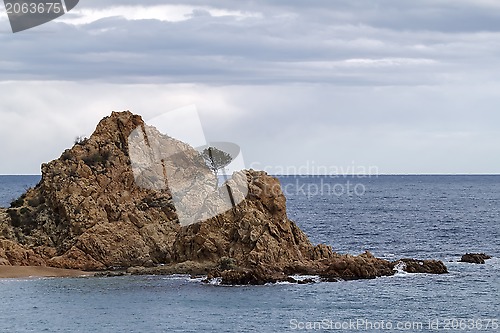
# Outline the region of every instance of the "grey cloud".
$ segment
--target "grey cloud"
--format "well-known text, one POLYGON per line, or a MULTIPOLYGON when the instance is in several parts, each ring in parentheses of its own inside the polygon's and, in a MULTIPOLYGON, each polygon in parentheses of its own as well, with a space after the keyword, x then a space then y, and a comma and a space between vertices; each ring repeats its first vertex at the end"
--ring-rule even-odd
MULTIPOLYGON (((322 22, 326 24, 364 24, 376 27, 393 29, 456 32, 493 31, 500 31, 500 16, 499 7, 493 0, 489 3, 471 0, 460 1, 435 1, 431 0, 411 1, 389 0, 359 1, 329 0, 295 1, 269 0, 245 1, 221 0, 207 2, 203 0, 188 0, 181 3, 177 0, 150 0, 141 2, 142 6, 169 4, 178 5, 210 6, 211 7, 247 11, 260 11, 269 16, 284 14, 295 14, 305 17, 311 22, 322 22)), ((87 0, 84 5, 90 7, 108 7, 110 3, 120 5, 137 5, 135 1, 121 0, 110 2, 104 2, 96 0, 87 0)))
MULTIPOLYGON (((420 22, 412 16, 432 19, 432 12, 443 13, 440 21, 450 27, 449 20, 459 25, 465 20, 453 14, 458 10, 465 15, 469 13, 477 22, 488 23, 479 15, 495 15, 484 8, 477 8, 475 13, 467 7, 439 6, 419 6, 405 2, 373 2, 367 7, 359 2, 313 1, 308 6, 274 1, 245 3, 230 1, 210 2, 212 7, 263 13, 262 18, 215 17, 196 11, 190 19, 179 22, 164 22, 156 20, 141 20, 131 21, 117 17, 103 19, 77 28, 60 22, 42 26, 36 33, 16 34, 0 34, 0 41, 6 51, 2 55, 2 62, 19 64, 10 68, 0 68, 2 78, 14 80, 28 78, 55 80, 97 80, 107 82, 147 82, 227 84, 273 84, 281 82, 319 82, 338 85, 434 85, 448 82, 457 71, 482 71, 482 66, 469 58, 497 63, 496 54, 500 49, 496 33, 481 33, 482 38, 477 38, 480 32, 459 33, 462 29, 443 29, 440 33, 428 31, 429 24, 420 22), (358 65, 354 63, 343 64, 342 60, 357 59, 389 59, 385 63, 358 65), (391 59, 403 59, 399 63, 390 65, 391 59)), ((89 1, 78 5, 82 7, 103 6, 102 2, 89 1)), ((178 2, 146 1, 143 6, 178 2)), ((190 1, 196 5, 207 5, 204 1, 190 1)), ((126 1, 106 4, 134 4, 126 1)), ((495 30, 495 23, 485 30, 495 30)))
MULTIPOLYGON (((130 109, 138 114, 151 109, 158 113, 195 102, 201 110, 208 137, 213 141, 232 141, 241 145, 247 162, 278 166, 303 164, 313 160, 322 165, 377 165, 382 172, 498 172, 499 156, 498 106, 500 35, 495 5, 474 4, 472 0, 411 2, 407 1, 210 1, 189 0, 181 3, 199 6, 188 19, 178 22, 164 22, 157 20, 129 20, 119 17, 106 18, 79 27, 55 22, 21 34, 1 33, 0 78, 5 81, 0 92, 1 140, 9 165, 2 165, 1 172, 38 169, 39 162, 56 157, 80 133, 78 124, 84 121, 88 130, 104 115, 115 109, 130 109), (262 15, 243 19, 233 16, 213 17, 201 7, 246 11, 262 15), (47 81, 47 90, 21 81, 47 81), (230 110, 231 116, 218 114, 219 110, 230 110), (178 83, 189 83, 182 90, 178 83), (23 160, 20 151, 30 158, 23 160)), ((92 8, 137 4, 130 1, 110 1, 84 0, 76 8, 92 8)), ((139 5, 182 4, 177 1, 146 1, 139 5)))

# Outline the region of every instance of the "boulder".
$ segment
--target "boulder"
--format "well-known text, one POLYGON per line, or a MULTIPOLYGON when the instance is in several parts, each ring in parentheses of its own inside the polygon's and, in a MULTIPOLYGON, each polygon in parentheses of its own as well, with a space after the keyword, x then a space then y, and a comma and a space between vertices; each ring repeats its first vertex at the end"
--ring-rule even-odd
POLYGON ((447 268, 442 261, 434 260, 426 260, 406 259, 402 259, 393 263, 396 265, 402 263, 403 270, 409 273, 417 273, 438 274, 444 274, 448 273, 447 268))
POLYGON ((465 253, 461 258, 460 262, 464 262, 478 264, 485 264, 485 260, 491 259, 491 256, 487 255, 483 253, 465 253))
POLYGON ((363 279, 371 279, 383 276, 389 276, 394 274, 394 264, 388 261, 374 257, 370 252, 366 252, 358 256, 347 255, 338 255, 324 262, 326 264, 326 268, 320 272, 320 276, 323 280, 328 281, 363 279))
POLYGON ((13 241, 0 238, 0 265, 15 266, 45 266, 45 262, 43 258, 32 249, 28 249, 24 247, 13 241))

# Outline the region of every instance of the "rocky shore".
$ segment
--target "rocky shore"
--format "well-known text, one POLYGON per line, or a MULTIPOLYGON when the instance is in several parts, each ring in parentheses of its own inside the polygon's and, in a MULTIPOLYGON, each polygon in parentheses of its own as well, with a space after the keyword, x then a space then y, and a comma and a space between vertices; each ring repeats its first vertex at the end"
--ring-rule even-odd
MULTIPOLYGON (((376 258, 368 252, 357 256, 335 253, 331 247, 322 244, 314 246, 308 238, 286 214, 286 201, 277 179, 259 171, 247 170, 233 177, 245 182, 248 189, 245 199, 233 208, 201 222, 184 226, 180 224, 169 188, 150 189, 137 186, 130 157, 129 136, 139 128, 148 135, 145 140, 158 142, 167 151, 173 147, 183 151, 182 160, 185 164, 184 171, 199 163, 199 155, 194 149, 147 126, 141 117, 126 111, 114 113, 101 121, 91 137, 76 143, 62 154, 60 158, 42 166, 42 179, 36 187, 29 190, 7 209, 0 209, 0 265, 13 266, 35 266, 92 271, 121 271, 130 274, 169 274, 182 273, 196 275, 206 275, 208 279, 218 279, 224 284, 259 284, 281 281, 293 281, 292 274, 317 275, 326 281, 367 279, 394 274, 396 265, 403 266, 408 272, 440 274, 448 272, 446 266, 441 261, 408 259, 392 262, 376 258)), ((204 205, 211 204, 211 199, 204 201, 204 205)))

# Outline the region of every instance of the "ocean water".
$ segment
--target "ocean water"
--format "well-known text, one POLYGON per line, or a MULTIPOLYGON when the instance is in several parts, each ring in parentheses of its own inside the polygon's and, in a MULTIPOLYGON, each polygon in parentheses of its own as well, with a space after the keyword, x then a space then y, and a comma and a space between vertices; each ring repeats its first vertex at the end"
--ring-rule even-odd
POLYGON ((28 189, 35 186, 40 180, 42 176, 32 175, 19 176, 11 175, 0 175, 0 207, 9 207, 11 202, 16 199, 24 193, 28 189))
MULTIPOLYGON (((0 279, 0 332, 285 332, 292 331, 436 332, 441 331, 474 332, 500 332, 500 176, 380 176, 367 178, 353 177, 279 177, 286 195, 289 216, 307 233, 312 241, 330 244, 337 252, 361 253, 368 249, 378 256, 390 259, 406 257, 440 259, 445 261, 451 273, 444 275, 409 274, 400 271, 394 276, 368 280, 303 285, 285 284, 229 287, 205 284, 185 276, 151 276, 102 278, 0 279), (464 252, 485 252, 495 257, 482 266, 456 262, 464 252)), ((36 177, 0 177, 0 206, 8 205, 11 200, 37 181, 36 177)))

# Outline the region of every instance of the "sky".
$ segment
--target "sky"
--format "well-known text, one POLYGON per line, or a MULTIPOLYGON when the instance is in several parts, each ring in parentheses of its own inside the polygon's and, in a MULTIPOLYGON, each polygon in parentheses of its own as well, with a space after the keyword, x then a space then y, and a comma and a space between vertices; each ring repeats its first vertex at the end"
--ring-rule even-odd
POLYGON ((113 111, 128 110, 141 115, 146 121, 169 111, 192 105, 196 105, 207 140, 234 142, 240 146, 246 166, 275 173, 317 173, 326 170, 343 173, 361 173, 366 170, 383 174, 500 173, 500 2, 496 0, 428 0, 412 1, 390 0, 343 0, 279 1, 190 0, 176 1, 82 0, 72 11, 52 22, 15 34, 11 32, 5 9, 0 6, 0 174, 40 174, 40 164, 59 157, 63 150, 72 146, 76 137, 90 135, 98 122, 113 111))

